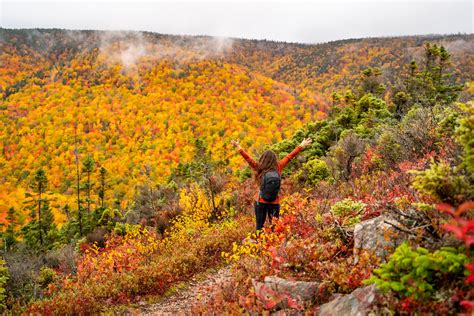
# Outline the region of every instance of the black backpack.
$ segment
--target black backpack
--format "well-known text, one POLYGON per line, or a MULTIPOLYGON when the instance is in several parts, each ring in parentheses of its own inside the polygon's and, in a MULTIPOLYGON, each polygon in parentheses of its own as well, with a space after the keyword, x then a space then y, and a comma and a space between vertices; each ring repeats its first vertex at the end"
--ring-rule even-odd
POLYGON ((268 202, 272 202, 276 200, 280 189, 281 182, 281 178, 278 172, 273 170, 269 170, 262 177, 260 187, 260 197, 264 199, 264 200, 268 202))

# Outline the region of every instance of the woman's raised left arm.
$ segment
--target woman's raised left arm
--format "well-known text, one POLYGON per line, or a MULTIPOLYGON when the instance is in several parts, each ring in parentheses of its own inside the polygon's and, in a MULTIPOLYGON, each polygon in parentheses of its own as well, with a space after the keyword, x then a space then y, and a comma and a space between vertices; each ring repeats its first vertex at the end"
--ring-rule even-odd
POLYGON ((258 166, 257 162, 241 147, 238 141, 232 140, 231 142, 239 151, 239 152, 242 156, 245 159, 252 169, 256 170, 258 166))

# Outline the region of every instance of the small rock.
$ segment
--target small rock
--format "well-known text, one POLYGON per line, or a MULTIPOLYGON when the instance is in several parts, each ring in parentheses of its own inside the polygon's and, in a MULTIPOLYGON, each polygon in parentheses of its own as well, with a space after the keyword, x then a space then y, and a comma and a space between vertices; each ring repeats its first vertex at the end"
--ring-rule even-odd
POLYGON ((377 296, 379 292, 374 285, 367 286, 357 289, 350 294, 341 296, 327 303, 320 306, 319 311, 319 316, 334 316, 338 315, 351 316, 361 316, 368 315, 373 306, 376 301, 377 296))

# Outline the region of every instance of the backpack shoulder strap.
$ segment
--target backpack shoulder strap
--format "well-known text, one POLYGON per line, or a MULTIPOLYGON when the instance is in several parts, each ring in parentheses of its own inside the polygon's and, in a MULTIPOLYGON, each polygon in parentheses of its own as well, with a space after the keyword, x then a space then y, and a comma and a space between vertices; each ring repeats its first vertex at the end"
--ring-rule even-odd
POLYGON ((260 181, 261 181, 260 183, 260 187, 258 189, 259 193, 257 203, 258 204, 260 203, 261 195, 262 184, 264 187, 265 185, 265 181, 266 173, 265 173, 261 176, 260 181))

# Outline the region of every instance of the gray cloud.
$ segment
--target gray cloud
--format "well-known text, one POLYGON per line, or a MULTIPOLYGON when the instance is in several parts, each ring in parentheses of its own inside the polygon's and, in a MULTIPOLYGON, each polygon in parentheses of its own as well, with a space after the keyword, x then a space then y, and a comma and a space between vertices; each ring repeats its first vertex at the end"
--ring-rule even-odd
POLYGON ((313 43, 349 38, 424 34, 473 33, 473 1, 349 1, 345 0, 303 2, 265 1, 253 2, 233 1, 209 2, 201 1, 171 2, 130 1, 117 3, 98 1, 75 2, 69 1, 22 1, 0 0, 1 26, 9 28, 52 28, 150 31, 169 34, 204 35, 313 43))

